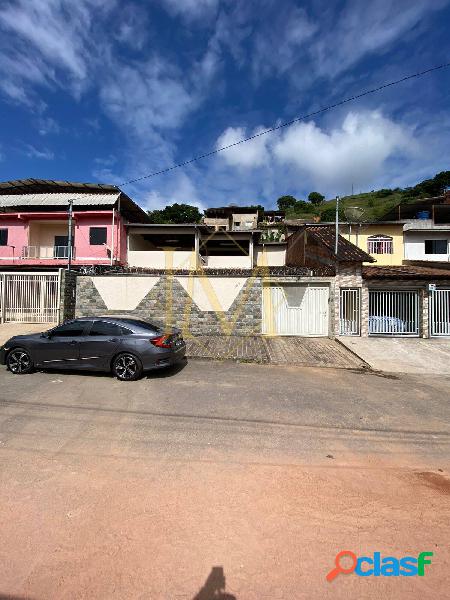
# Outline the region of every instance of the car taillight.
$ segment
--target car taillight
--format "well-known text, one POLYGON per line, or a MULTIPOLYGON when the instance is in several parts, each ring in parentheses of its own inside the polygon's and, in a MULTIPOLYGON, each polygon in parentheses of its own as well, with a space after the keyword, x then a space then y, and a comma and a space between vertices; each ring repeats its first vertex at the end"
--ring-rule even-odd
POLYGON ((161 336, 157 338, 151 339, 150 342, 155 346, 163 348, 171 348, 170 338, 171 336, 166 334, 161 336))

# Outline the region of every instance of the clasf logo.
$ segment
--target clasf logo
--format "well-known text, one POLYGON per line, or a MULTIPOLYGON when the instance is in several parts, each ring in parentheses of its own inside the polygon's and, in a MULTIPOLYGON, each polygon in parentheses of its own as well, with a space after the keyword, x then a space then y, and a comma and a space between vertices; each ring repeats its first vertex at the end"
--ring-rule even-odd
POLYGON ((374 552, 372 557, 364 556, 359 557, 353 552, 349 550, 343 550, 338 553, 335 558, 335 567, 327 574, 326 579, 330 582, 334 580, 339 574, 349 574, 354 572, 359 576, 363 577, 374 576, 424 576, 425 572, 425 565, 430 565, 433 552, 422 552, 418 554, 417 558, 412 556, 406 556, 399 559, 395 557, 391 556, 382 557, 381 552, 374 552))

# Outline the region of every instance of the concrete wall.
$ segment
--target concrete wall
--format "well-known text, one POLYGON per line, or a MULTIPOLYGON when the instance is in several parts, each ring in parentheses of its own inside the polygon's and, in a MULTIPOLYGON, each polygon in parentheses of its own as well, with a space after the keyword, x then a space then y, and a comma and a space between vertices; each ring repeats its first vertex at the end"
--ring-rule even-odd
POLYGON ((31 222, 29 226, 29 245, 44 248, 47 250, 47 256, 51 258, 53 255, 53 251, 55 239, 55 236, 67 236, 68 231, 67 222, 53 223, 49 223, 31 222))
POLYGON ((206 268, 233 269, 237 268, 242 269, 251 269, 252 267, 251 260, 249 256, 244 255, 238 256, 212 256, 204 257, 206 262, 202 265, 206 268))
POLYGON ((281 266, 285 265, 286 251, 286 245, 272 245, 261 245, 255 246, 255 260, 257 266, 281 266))
POLYGON ((128 265, 131 267, 140 267, 152 269, 171 269, 196 270, 196 255, 195 250, 190 251, 154 250, 128 250, 128 265))
POLYGON ((0 246, 0 266, 16 264, 17 260, 22 254, 22 247, 28 245, 28 238, 27 223, 18 219, 16 216, 9 217, 5 214, 0 214, 0 228, 8 230, 8 246, 0 246))
POLYGON ((405 246, 405 260, 426 261, 450 261, 450 231, 442 231, 406 231, 404 240, 405 246), (447 240, 447 253, 443 254, 425 254, 425 240, 442 240, 447 240))

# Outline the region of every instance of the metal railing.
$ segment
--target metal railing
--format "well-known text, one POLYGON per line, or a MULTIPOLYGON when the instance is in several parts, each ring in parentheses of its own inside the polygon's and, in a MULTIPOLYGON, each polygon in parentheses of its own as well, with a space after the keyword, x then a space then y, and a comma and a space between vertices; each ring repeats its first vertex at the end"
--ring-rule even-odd
POLYGON ((60 275, 53 273, 40 274, 30 273, 0 273, 0 322, 45 323, 58 321, 60 290, 60 275))
POLYGON ((450 336, 450 289, 436 289, 431 292, 429 299, 430 327, 430 332, 432 337, 446 336, 450 336))
MULTIPOLYGON (((25 259, 68 259, 69 251, 69 246, 24 246, 22 249, 22 258, 25 259)), ((74 258, 75 254, 74 248, 72 248, 72 258, 74 258)))
POLYGON ((416 290, 369 290, 369 335, 386 335, 409 336, 418 336, 420 324, 419 309, 419 292, 416 290))
POLYGON ((360 288, 349 288, 345 289, 341 288, 340 291, 340 335, 347 336, 360 336, 361 312, 361 297, 360 288))

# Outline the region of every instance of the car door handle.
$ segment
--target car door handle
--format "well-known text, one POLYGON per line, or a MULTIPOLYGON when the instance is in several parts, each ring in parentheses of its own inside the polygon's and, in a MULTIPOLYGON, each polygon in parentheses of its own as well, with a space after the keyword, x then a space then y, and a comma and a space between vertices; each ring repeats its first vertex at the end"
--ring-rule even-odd
POLYGON ((72 340, 69 342, 70 345, 74 345, 78 343, 76 340, 72 340))
POLYGON ((115 338, 112 338, 107 341, 111 342, 115 342, 119 341, 115 338))

